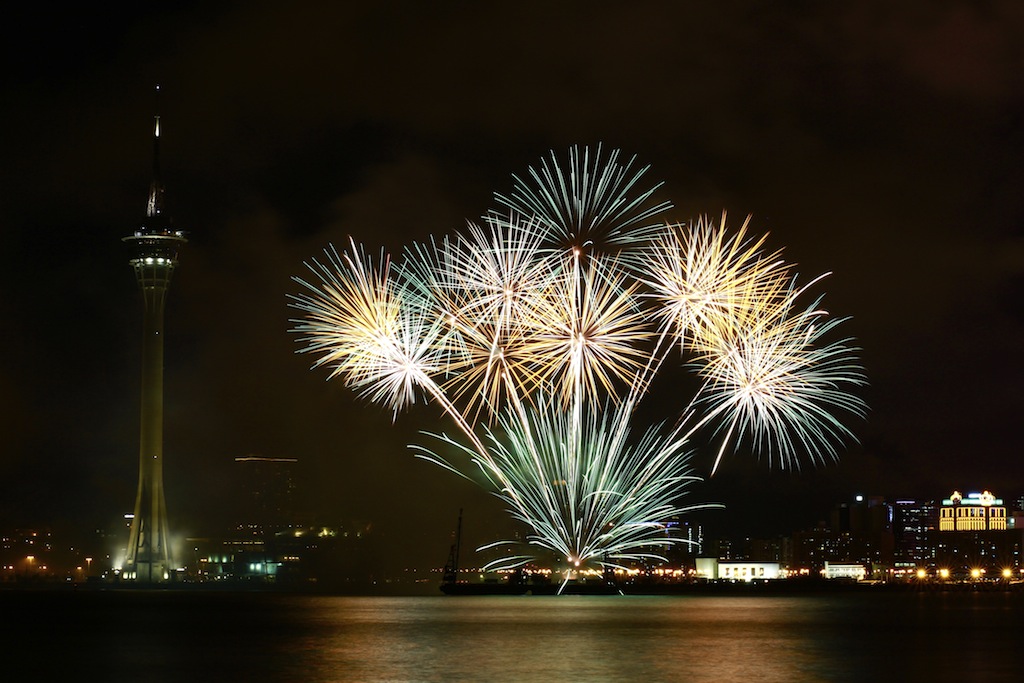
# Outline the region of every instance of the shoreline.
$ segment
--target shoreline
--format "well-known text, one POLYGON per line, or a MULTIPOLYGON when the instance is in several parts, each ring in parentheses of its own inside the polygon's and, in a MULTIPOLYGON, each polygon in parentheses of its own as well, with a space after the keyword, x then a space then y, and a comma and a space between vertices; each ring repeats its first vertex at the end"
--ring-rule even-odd
MULTIPOLYGON (((107 583, 24 583, 12 582, 0 584, 0 594, 140 594, 250 594, 288 596, 339 597, 445 597, 450 598, 514 596, 559 597, 558 584, 526 584, 512 589, 506 584, 464 583, 456 584, 464 590, 444 593, 440 583, 389 583, 336 586, 251 585, 225 582, 164 584, 151 586, 107 583)), ((562 596, 793 596, 807 595, 905 593, 1024 593, 1024 582, 942 582, 926 583, 904 582, 859 582, 835 580, 775 580, 758 582, 631 583, 614 585, 592 582, 568 584, 562 592, 562 596)))

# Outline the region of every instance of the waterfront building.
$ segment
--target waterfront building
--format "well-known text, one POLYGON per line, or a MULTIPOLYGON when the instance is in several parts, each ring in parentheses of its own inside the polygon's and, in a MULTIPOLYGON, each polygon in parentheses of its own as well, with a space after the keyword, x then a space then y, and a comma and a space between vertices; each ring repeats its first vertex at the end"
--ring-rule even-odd
POLYGON ((772 580, 780 578, 780 566, 778 562, 730 561, 704 557, 695 559, 696 573, 698 577, 710 580, 725 580, 750 582, 757 580, 772 580))
POLYGON ((867 569, 863 564, 857 563, 827 562, 826 562, 822 573, 825 579, 829 579, 864 580, 867 576, 867 569))

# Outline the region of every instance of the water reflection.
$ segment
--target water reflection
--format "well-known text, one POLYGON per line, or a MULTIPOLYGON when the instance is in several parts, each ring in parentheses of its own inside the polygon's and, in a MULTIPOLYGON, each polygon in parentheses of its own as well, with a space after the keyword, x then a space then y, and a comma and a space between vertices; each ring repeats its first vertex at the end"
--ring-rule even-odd
POLYGON ((426 599, 344 598, 314 600, 309 611, 319 614, 324 626, 302 644, 302 651, 319 653, 314 681, 370 680, 407 681, 474 680, 505 681, 602 680, 738 680, 742 678, 785 681, 812 680, 826 667, 813 643, 815 615, 822 607, 806 600, 749 598, 529 597, 426 599))
POLYGON ((106 681, 287 681, 291 682, 466 681, 711 681, 1018 680, 1022 659, 1018 646, 1024 607, 1024 592, 846 594, 830 596, 520 597, 316 597, 252 593, 124 592, 81 594, 37 594, 0 591, 0 612, 8 626, 2 651, 32 664, 34 680, 69 680, 86 675, 106 681))
POLYGON ((310 634, 300 647, 317 661, 311 681, 554 681, 558 680, 645 681, 856 681, 868 679, 948 680, 952 671, 970 671, 1000 680, 1018 670, 1013 615, 1021 605, 1020 595, 935 595, 903 594, 876 596, 794 597, 644 597, 344 598, 311 600, 308 611, 318 615, 323 627, 310 634))

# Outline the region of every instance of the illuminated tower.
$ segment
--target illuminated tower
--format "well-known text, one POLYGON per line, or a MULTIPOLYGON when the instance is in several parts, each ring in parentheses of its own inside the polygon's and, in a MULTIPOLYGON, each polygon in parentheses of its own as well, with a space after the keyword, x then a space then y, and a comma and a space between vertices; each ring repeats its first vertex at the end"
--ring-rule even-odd
POLYGON ((167 516, 163 485, 163 344, 165 299, 177 261, 179 248, 186 243, 184 232, 171 228, 171 220, 164 212, 164 189, 159 172, 160 116, 156 115, 154 124, 153 179, 150 187, 145 222, 130 236, 123 238, 132 248, 131 264, 140 287, 143 301, 143 337, 142 348, 139 482, 125 561, 122 570, 122 579, 137 581, 141 583, 156 583, 169 580, 171 569, 167 516))

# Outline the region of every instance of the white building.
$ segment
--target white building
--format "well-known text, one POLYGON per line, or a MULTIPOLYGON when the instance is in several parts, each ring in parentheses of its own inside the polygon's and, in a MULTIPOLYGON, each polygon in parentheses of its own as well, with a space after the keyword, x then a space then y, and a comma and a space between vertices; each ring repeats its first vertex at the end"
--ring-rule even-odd
POLYGON ((696 558, 696 565, 697 577, 715 580, 720 579, 738 581, 769 580, 780 578, 780 566, 778 562, 723 561, 713 558, 696 558))
POLYGON ((867 571, 864 565, 859 563, 838 563, 825 561, 824 577, 827 579, 852 579, 860 581, 865 579, 867 575, 867 571))

